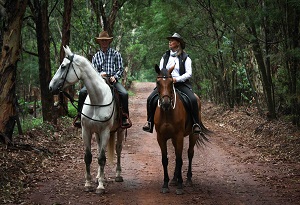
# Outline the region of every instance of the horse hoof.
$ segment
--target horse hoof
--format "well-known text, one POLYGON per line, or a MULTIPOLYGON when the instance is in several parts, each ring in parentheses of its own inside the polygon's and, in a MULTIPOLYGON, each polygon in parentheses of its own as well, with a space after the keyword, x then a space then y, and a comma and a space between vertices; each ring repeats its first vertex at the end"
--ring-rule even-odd
POLYGON ((170 183, 168 184, 171 186, 177 186, 177 180, 172 179, 170 183))
POLYGON ((161 191, 161 193, 166 194, 164 193, 169 193, 170 192, 169 188, 162 188, 161 191))
POLYGON ((86 186, 84 189, 85 192, 89 192, 93 191, 93 187, 91 186, 86 186))
POLYGON ((176 189, 176 195, 182 195, 183 193, 183 189, 176 189))
POLYGON ((105 193, 105 189, 96 189, 96 194, 104 194, 105 193))
POLYGON ((115 181, 118 182, 123 182, 123 177, 119 176, 115 178, 115 181))

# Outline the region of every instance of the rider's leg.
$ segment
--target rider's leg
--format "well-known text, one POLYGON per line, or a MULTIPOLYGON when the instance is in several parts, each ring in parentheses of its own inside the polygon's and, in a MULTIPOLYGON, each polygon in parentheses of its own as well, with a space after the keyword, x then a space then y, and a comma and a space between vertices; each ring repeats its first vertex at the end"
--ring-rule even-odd
POLYGON ((157 105, 158 97, 157 89, 155 88, 152 93, 151 93, 147 99, 147 122, 143 127, 143 129, 144 131, 152 133, 153 131, 154 123, 154 119, 155 109, 157 105))
POLYGON ((78 105, 78 115, 75 122, 74 121, 74 126, 80 128, 81 126, 81 114, 85 99, 86 99, 88 92, 87 94, 87 90, 86 87, 84 87, 80 90, 79 94, 78 105))
POLYGON ((183 85, 176 88, 180 90, 180 91, 185 93, 188 97, 190 101, 191 105, 191 112, 190 112, 192 116, 193 120, 193 131, 196 135, 197 134, 201 133, 201 129, 199 123, 199 109, 196 96, 195 96, 193 91, 192 90, 192 89, 185 85, 183 85))
POLYGON ((113 84, 114 85, 118 92, 120 97, 120 101, 122 106, 122 112, 123 110, 122 117, 122 126, 124 126, 125 127, 130 125, 130 123, 128 121, 129 114, 128 103, 128 93, 126 89, 125 89, 121 83, 117 82, 113 84))

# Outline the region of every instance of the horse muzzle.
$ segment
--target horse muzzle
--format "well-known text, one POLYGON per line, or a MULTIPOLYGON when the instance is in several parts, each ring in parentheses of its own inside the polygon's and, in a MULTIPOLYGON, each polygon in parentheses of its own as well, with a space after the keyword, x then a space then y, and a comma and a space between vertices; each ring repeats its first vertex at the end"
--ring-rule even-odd
POLYGON ((172 107, 172 98, 169 96, 164 96, 159 99, 160 103, 161 104, 159 104, 161 108, 165 111, 167 111, 171 109, 172 107))
POLYGON ((49 90, 53 95, 57 95, 60 91, 62 88, 62 83, 57 83, 59 84, 55 85, 50 82, 49 86, 49 90))

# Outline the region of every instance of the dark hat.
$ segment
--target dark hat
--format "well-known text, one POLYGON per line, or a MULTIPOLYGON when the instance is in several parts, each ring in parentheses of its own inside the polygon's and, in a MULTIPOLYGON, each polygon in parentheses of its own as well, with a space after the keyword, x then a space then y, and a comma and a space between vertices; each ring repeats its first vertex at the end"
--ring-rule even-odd
POLYGON ((183 39, 178 33, 174 33, 173 36, 170 36, 166 38, 169 40, 174 39, 180 42, 182 50, 183 49, 185 48, 185 43, 183 39))
POLYGON ((110 37, 107 31, 102 31, 101 33, 100 31, 99 37, 95 37, 96 42, 99 43, 100 40, 110 40, 110 43, 113 39, 113 37, 110 37))

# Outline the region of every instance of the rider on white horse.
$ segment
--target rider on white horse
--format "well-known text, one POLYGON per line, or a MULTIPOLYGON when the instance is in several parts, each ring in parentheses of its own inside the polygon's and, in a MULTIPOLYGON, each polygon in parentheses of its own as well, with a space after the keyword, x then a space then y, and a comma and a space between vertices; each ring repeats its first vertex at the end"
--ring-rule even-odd
MULTIPOLYGON (((114 38, 109 36, 109 35, 105 30, 99 33, 99 37, 95 37, 96 42, 100 45, 100 50, 94 55, 92 59, 92 63, 95 69, 104 77, 109 77, 109 81, 115 87, 118 92, 120 97, 120 101, 122 108, 122 127, 128 127, 129 125, 128 119, 129 115, 128 102, 128 93, 121 83, 117 81, 122 77, 124 69, 123 68, 123 61, 120 53, 114 49, 110 48, 110 44, 114 38)), ((80 91, 79 95, 78 108, 78 115, 76 119, 77 121, 73 125, 77 127, 81 127, 80 117, 83 105, 86 97, 88 93, 84 86, 80 91)))

